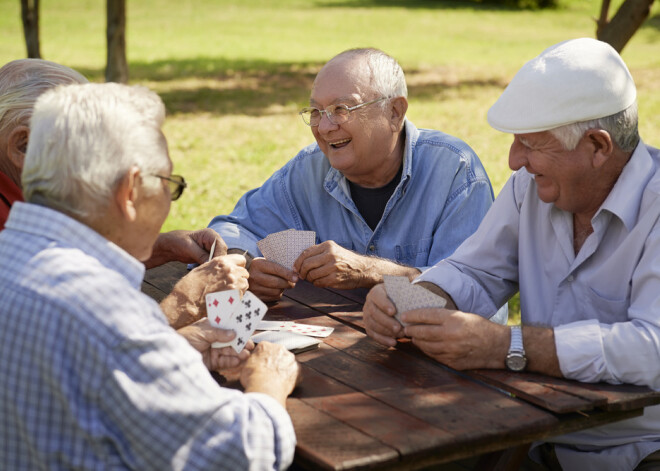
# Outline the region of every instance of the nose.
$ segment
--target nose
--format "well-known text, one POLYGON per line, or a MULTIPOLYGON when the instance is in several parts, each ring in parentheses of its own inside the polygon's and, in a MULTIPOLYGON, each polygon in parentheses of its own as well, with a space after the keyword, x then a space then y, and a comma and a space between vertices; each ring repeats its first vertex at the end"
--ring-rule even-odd
POLYGON ((338 125, 332 123, 328 117, 327 112, 326 114, 325 112, 321 114, 321 119, 318 126, 318 131, 321 133, 326 133, 332 130, 333 130, 337 129, 338 125))
POLYGON ((509 166, 511 170, 516 171, 528 165, 528 161, 527 154, 529 149, 521 143, 517 137, 514 137, 514 141, 511 145, 509 153, 509 166))

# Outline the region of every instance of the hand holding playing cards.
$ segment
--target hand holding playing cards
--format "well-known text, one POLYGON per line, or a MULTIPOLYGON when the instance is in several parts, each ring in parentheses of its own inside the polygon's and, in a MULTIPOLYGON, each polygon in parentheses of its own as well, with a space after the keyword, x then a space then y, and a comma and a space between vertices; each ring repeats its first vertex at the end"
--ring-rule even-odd
POLYGON ((248 272, 245 268, 246 261, 244 256, 233 254, 214 258, 210 261, 195 268, 175 285, 171 293, 161 303, 161 308, 168 318, 171 326, 177 329, 197 320, 205 314, 205 294, 214 292, 235 289, 243 293, 248 289, 248 272))
POLYGON ((363 309, 363 317, 365 324, 367 334, 379 343, 389 347, 394 347, 397 343, 396 339, 404 336, 404 332, 403 327, 400 322, 395 319, 396 308, 392 301, 388 297, 384 284, 380 284, 372 288, 368 294, 363 309))
POLYGON ((227 246, 219 234, 211 229, 207 228, 196 231, 190 231, 178 230, 160 234, 154 246, 151 258, 145 262, 145 267, 150 268, 172 261, 179 261, 185 263, 194 263, 203 264, 208 260, 211 247, 215 244, 214 256, 227 254, 227 246))
POLYGON ((182 328, 177 331, 182 336, 197 350, 201 353, 204 363, 209 370, 218 371, 236 367, 249 357, 249 353, 254 347, 254 343, 250 340, 242 351, 238 353, 231 347, 227 347, 219 349, 210 347, 215 342, 221 342, 223 343, 232 341, 236 335, 233 331, 215 328, 210 325, 207 319, 202 319, 192 324, 182 328))
POLYGON ((240 380, 246 392, 259 392, 267 394, 279 401, 286 408, 286 399, 293 390, 298 381, 299 375, 299 367, 294 355, 282 346, 263 341, 256 346, 242 370, 240 380))
POLYGON ((366 263, 365 257, 344 248, 333 241, 326 241, 316 245, 312 246, 304 250, 296 260, 293 267, 300 277, 311 282, 316 286, 344 289, 349 289, 372 286, 374 282, 370 282, 369 264, 366 263))
POLYGON ((298 279, 297 274, 278 263, 260 257, 253 259, 250 265, 249 276, 249 290, 266 302, 279 300, 282 296, 283 291, 294 287, 298 279))
POLYGON ((506 356, 509 344, 510 336, 508 327, 495 323, 475 314, 445 309, 424 308, 408 311, 402 314, 402 320, 408 324, 405 328, 406 335, 412 338, 414 344, 422 350, 425 354, 446 365, 459 370, 481 368, 504 368, 503 360, 506 356))

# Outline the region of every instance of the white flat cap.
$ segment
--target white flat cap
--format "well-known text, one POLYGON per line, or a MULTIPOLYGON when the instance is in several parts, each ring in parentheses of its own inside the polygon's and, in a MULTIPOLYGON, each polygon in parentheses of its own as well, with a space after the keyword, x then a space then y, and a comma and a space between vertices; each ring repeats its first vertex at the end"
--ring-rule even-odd
POLYGON ((636 99, 636 89, 632 76, 618 53, 609 44, 590 38, 582 38, 562 42, 547 49, 523 66, 488 112, 487 119, 492 127, 503 132, 520 134, 544 131, 568 124, 605 117, 621 111, 632 105, 636 99))

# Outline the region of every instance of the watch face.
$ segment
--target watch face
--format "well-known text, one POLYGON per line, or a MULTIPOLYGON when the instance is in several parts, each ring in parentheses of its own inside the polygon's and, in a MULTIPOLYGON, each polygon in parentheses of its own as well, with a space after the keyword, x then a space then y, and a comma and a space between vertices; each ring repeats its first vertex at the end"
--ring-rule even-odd
POLYGON ((509 369, 513 371, 521 371, 525 368, 527 360, 523 355, 519 354, 510 354, 506 359, 506 364, 509 369))

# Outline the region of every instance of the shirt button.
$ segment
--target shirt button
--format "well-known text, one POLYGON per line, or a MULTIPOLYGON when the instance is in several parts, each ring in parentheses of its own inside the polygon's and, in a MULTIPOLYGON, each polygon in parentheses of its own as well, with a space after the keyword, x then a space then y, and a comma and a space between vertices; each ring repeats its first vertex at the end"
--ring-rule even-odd
POLYGON ((572 275, 570 275, 567 277, 567 281, 572 282, 574 281, 574 276, 572 275))
POLYGON ((369 250, 370 252, 374 252, 375 250, 375 244, 374 246, 373 244, 369 246, 369 250))

